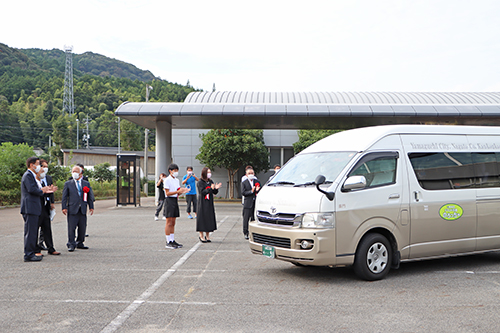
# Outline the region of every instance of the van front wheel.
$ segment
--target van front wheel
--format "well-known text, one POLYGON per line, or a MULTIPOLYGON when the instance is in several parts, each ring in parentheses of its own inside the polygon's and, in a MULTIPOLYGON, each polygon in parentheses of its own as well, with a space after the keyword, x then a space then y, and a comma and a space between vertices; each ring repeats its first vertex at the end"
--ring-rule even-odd
POLYGON ((389 242, 382 234, 372 233, 363 238, 356 252, 354 265, 353 267, 356 275, 362 279, 370 281, 379 280, 384 278, 389 273, 392 256, 391 247, 389 242))

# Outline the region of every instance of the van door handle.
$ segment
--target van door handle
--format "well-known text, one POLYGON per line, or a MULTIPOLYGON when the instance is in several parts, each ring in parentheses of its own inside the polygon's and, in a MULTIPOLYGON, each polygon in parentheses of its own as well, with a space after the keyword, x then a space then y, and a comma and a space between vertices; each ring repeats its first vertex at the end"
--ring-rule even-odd
POLYGON ((420 191, 414 191, 414 193, 415 201, 419 202, 420 200, 420 191))
POLYGON ((400 194, 396 193, 395 194, 391 194, 389 197, 389 199, 396 199, 400 198, 400 194))

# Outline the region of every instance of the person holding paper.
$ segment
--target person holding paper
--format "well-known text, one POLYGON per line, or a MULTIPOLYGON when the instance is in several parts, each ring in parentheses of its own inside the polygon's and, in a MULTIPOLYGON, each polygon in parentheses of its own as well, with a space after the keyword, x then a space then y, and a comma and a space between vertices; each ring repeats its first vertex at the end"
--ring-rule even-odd
MULTIPOLYGON (((41 207, 42 205, 41 214, 39 217, 39 222, 40 234, 38 246, 38 252, 41 252, 42 249, 47 250, 50 255, 60 255, 60 252, 56 251, 54 247, 52 234, 51 227, 51 211, 55 209, 54 202, 54 193, 45 193, 41 198, 41 207), (46 249, 42 248, 44 241, 46 245, 46 249)), ((37 180, 41 182, 42 187, 47 186, 53 185, 52 178, 47 174, 48 170, 48 162, 42 159, 40 162, 41 166, 41 170, 37 174, 37 180)), ((54 188, 57 190, 57 187, 54 188)))
POLYGON ((37 251, 38 231, 38 222, 42 207, 41 206, 41 197, 46 193, 52 193, 57 189, 53 185, 44 187, 36 178, 36 174, 41 170, 40 162, 38 157, 29 157, 26 162, 27 170, 23 175, 21 182, 21 204, 20 213, 22 214, 24 221, 24 262, 37 262, 43 260, 41 255, 36 255, 37 251))
POLYGON ((94 213, 94 196, 91 188, 89 182, 82 179, 83 174, 82 169, 78 166, 74 166, 72 170, 72 180, 66 181, 64 187, 62 195, 62 213, 67 216, 68 230, 68 241, 67 246, 69 252, 73 252, 75 248, 82 249, 88 249, 88 247, 84 245, 87 220, 87 206, 91 215, 94 213), (78 235, 75 242, 76 227, 78 230, 78 235))

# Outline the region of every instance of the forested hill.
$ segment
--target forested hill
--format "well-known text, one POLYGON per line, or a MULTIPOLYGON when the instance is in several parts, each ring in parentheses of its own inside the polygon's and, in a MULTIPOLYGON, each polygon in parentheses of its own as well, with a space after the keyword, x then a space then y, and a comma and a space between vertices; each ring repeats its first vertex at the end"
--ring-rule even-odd
MULTIPOLYGON (((7 71, 9 67, 13 68, 39 70, 54 72, 64 73, 66 56, 64 51, 57 49, 48 50, 38 49, 19 49, 11 48, 4 44, 0 43, 0 75, 7 71)), ((75 76, 80 76, 86 74, 96 75, 101 77, 112 76, 119 78, 129 78, 133 80, 148 81, 158 79, 150 71, 142 70, 131 64, 115 59, 110 58, 93 52, 86 52, 82 54, 73 54, 73 68, 75 76)))
MULTIPOLYGON (((86 143, 82 141, 85 119, 89 118, 90 146, 117 146, 117 119, 112 112, 124 101, 145 101, 146 85, 154 87, 150 92, 150 102, 182 102, 193 89, 189 84, 183 85, 156 78, 151 72, 142 70, 133 65, 90 52, 79 55, 73 54, 74 76, 74 100, 75 114, 71 115, 63 111, 64 78, 65 70, 65 54, 62 50, 16 49, 0 43, 0 142, 26 143, 32 146, 47 150, 50 135, 57 146, 54 153, 60 148, 75 148, 77 133, 76 127, 78 117, 80 126, 78 134, 80 148, 86 143)), ((124 150, 143 150, 143 129, 123 119, 120 126, 122 131, 121 144, 124 150)), ((154 144, 154 135, 150 135, 150 144, 154 144)))
MULTIPOLYGON (((74 75, 90 74, 104 77, 108 76, 112 76, 120 78, 129 78, 133 80, 148 81, 157 79, 150 71, 142 70, 131 64, 118 60, 109 58, 99 54, 91 52, 86 52, 82 54, 73 54, 73 59, 74 75)), ((25 54, 43 70, 50 70, 56 68, 60 71, 64 72, 66 55, 62 50, 54 49, 50 50, 34 49, 20 49, 19 51, 25 54)))

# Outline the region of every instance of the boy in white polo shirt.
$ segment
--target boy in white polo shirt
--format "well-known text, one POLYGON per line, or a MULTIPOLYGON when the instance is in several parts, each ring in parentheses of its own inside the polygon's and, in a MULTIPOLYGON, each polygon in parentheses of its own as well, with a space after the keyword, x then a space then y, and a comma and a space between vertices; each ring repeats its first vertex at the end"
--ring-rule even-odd
POLYGON ((181 248, 182 244, 177 243, 174 238, 174 233, 176 218, 180 216, 178 202, 178 195, 186 193, 189 191, 187 188, 181 188, 180 183, 178 178, 178 173, 179 167, 175 164, 170 164, 168 168, 169 176, 164 179, 164 188, 166 199, 165 198, 166 222, 165 230, 166 240, 166 248, 170 249, 174 249, 181 248))

